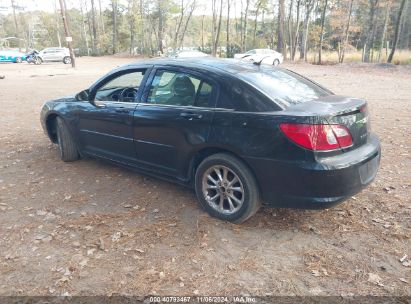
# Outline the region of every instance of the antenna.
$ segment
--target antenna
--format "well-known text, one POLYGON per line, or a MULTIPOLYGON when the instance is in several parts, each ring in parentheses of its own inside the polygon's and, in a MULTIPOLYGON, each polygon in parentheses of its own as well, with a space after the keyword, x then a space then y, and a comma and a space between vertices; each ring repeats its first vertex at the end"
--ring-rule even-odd
POLYGON ((270 55, 268 55, 263 57, 262 56, 261 60, 257 61, 254 61, 253 64, 260 66, 263 60, 266 58, 270 57, 270 55))

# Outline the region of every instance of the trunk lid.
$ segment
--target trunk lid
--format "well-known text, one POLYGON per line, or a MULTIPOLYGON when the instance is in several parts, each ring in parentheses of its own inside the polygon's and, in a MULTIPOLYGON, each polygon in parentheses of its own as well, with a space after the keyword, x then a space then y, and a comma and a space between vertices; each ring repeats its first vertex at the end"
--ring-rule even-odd
POLYGON ((367 104, 365 100, 343 96, 335 95, 331 95, 292 106, 284 112, 293 112, 293 115, 304 116, 314 116, 323 118, 330 124, 339 124, 344 126, 349 130, 352 137, 353 146, 345 149, 351 149, 363 145, 367 140, 369 133, 369 119, 368 115, 367 104))

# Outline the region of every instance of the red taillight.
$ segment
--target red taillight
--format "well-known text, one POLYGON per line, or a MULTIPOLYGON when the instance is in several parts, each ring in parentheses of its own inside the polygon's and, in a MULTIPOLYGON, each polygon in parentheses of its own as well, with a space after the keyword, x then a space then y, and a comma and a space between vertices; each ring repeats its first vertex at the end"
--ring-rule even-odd
POLYGON ((352 138, 347 128, 341 125, 321 125, 299 124, 290 124, 284 123, 280 124, 280 128, 288 138, 297 144, 305 148, 318 151, 333 150, 348 147, 352 145, 352 138))

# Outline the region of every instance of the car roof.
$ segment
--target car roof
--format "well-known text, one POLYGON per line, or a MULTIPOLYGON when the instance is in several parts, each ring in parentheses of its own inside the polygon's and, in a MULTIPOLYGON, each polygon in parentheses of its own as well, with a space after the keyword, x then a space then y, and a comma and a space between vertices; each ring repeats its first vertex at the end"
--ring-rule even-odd
POLYGON ((264 73, 276 69, 282 69, 268 65, 261 65, 253 64, 252 62, 234 59, 219 59, 209 56, 211 57, 189 58, 164 58, 145 60, 138 61, 121 67, 120 69, 134 68, 138 68, 143 66, 154 65, 158 67, 176 67, 194 69, 205 71, 210 71, 222 75, 229 75, 235 78, 235 74, 243 72, 256 72, 256 71, 264 73))
POLYGON ((200 52, 202 51, 196 50, 179 50, 176 52, 200 52))
POLYGON ((260 49, 255 49, 253 50, 260 51, 269 51, 274 52, 274 50, 267 48, 264 48, 260 49))
POLYGON ((67 48, 61 47, 50 47, 43 49, 44 50, 64 50, 67 48))

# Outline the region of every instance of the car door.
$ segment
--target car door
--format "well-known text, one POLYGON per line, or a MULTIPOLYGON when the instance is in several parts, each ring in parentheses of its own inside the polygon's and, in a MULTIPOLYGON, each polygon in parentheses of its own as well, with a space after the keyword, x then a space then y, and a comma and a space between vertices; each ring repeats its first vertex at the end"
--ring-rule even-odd
POLYGON ((48 50, 44 50, 41 55, 42 60, 45 61, 50 61, 51 59, 50 60, 51 56, 51 50, 47 49, 48 50))
POLYGON ((133 139, 133 114, 138 101, 141 97, 141 93, 145 82, 147 69, 134 69, 119 72, 114 75, 107 81, 98 87, 94 101, 97 106, 91 106, 78 113, 78 127, 81 149, 87 153, 107 158, 111 160, 128 163, 135 161, 136 157, 133 139))
POLYGON ((134 137, 138 161, 143 168, 167 175, 175 176, 182 179, 186 177, 190 157, 194 151, 198 149, 206 143, 213 115, 218 88, 216 83, 203 75, 179 68, 157 68, 152 71, 144 95, 144 102, 138 105, 134 114, 134 137))

